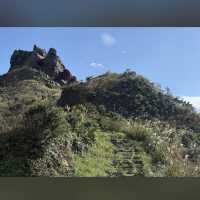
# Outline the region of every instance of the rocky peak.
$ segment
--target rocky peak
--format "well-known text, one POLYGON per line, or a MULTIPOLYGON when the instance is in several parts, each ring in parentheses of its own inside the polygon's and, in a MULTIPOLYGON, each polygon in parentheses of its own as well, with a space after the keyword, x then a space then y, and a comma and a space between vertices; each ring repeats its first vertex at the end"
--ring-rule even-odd
POLYGON ((35 45, 34 44, 33 51, 34 52, 39 55, 43 57, 46 57, 47 54, 45 49, 42 49, 38 47, 35 45))
POLYGON ((58 73, 62 73, 65 69, 65 67, 61 61, 59 57, 58 55, 57 57, 57 53, 55 49, 54 48, 50 48, 46 56, 43 61, 43 68, 46 73, 55 78, 60 74, 58 73))
POLYGON ((52 48, 50 48, 48 54, 48 56, 57 56, 57 54, 56 49, 52 48))
POLYGON ((45 73, 54 81, 59 82, 57 83, 64 84, 74 82, 76 81, 76 77, 71 74, 69 70, 66 69, 64 65, 61 61, 59 56, 57 54, 56 49, 52 48, 49 49, 48 54, 45 49, 42 49, 35 45, 34 45, 32 51, 16 50, 14 52, 12 56, 11 56, 9 72, 18 69, 25 67, 32 68, 36 69, 45 73))

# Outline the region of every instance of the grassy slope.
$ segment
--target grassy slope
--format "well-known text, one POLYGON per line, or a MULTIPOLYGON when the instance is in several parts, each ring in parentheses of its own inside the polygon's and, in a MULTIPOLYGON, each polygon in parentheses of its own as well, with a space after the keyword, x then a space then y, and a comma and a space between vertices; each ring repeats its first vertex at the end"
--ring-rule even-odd
POLYGON ((46 101, 55 101, 60 97, 61 91, 59 88, 50 88, 46 86, 41 82, 34 80, 23 80, 11 86, 4 87, 0 87, 0 100, 1 98, 0 107, 0 117, 1 121, 0 128, 0 132, 9 131, 5 129, 8 128, 8 129, 12 128, 17 127, 20 122, 20 120, 25 112, 33 105, 39 104, 46 101))
POLYGON ((114 74, 116 73, 107 74, 91 79, 84 83, 66 87, 63 92, 61 98, 59 102, 61 106, 66 104, 70 105, 83 104, 89 102, 98 106, 101 105, 108 111, 115 112, 120 114, 125 117, 134 117, 146 119, 158 119, 170 122, 171 124, 175 124, 177 126, 190 128, 196 131, 200 131, 200 116, 195 112, 193 107, 190 104, 176 98, 162 90, 146 79, 131 72, 121 74, 114 74))
POLYGON ((63 92, 59 104, 63 106, 67 104, 73 106, 81 104, 86 105, 89 103, 98 107, 95 108, 101 113, 96 122, 101 125, 102 122, 104 128, 100 130, 106 132, 111 131, 113 139, 110 141, 116 146, 116 153, 119 159, 113 160, 116 171, 115 175, 134 175, 157 176, 184 176, 198 174, 198 170, 194 166, 198 163, 197 155, 199 151, 198 144, 200 118, 191 105, 172 96, 150 82, 146 79, 133 73, 118 74, 112 73, 89 79, 87 82, 66 87, 63 92), (121 133, 122 137, 117 138, 121 133), (114 113, 118 113, 116 118, 114 113), (191 140, 191 134, 193 138, 191 140))
POLYGON ((32 77, 28 80, 24 79, 6 87, 1 87, 0 100, 0 133, 1 152, 0 175, 29 176, 118 176, 122 175, 129 176, 137 175, 148 176, 178 176, 199 175, 199 169, 197 169, 199 149, 199 116, 194 111, 192 106, 171 96, 144 78, 133 73, 127 72, 123 74, 107 74, 91 79, 86 82, 67 86, 61 94, 61 88, 32 77), (70 111, 65 110, 66 104, 70 105, 70 111))

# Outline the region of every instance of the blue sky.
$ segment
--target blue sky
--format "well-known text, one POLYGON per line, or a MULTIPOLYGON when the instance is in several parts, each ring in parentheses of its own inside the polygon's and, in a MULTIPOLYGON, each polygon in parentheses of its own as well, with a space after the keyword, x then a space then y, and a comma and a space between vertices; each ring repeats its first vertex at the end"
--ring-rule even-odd
POLYGON ((10 57, 14 49, 18 49, 31 50, 34 44, 46 49, 52 47, 56 48, 58 53, 66 67, 75 75, 80 79, 84 79, 88 76, 101 74, 109 70, 115 72, 123 72, 125 69, 130 68, 138 73, 143 75, 154 82, 159 84, 164 88, 169 87, 173 95, 183 97, 193 103, 196 107, 200 108, 200 28, 0 28, 0 74, 6 73, 9 68, 10 57))

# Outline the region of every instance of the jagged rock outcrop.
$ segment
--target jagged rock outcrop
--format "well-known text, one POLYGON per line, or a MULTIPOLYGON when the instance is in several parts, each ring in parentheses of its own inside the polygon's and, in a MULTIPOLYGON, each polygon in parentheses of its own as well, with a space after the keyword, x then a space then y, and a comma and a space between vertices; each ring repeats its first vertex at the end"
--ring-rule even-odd
POLYGON ((48 75, 52 80, 60 84, 65 84, 69 83, 76 82, 76 77, 71 74, 69 70, 67 70, 61 61, 55 49, 54 48, 50 48, 48 52, 48 53, 43 49, 40 48, 35 45, 34 44, 33 51, 15 50, 12 56, 11 56, 9 73, 10 72, 20 69, 24 67, 38 69, 36 70, 41 71, 48 75))

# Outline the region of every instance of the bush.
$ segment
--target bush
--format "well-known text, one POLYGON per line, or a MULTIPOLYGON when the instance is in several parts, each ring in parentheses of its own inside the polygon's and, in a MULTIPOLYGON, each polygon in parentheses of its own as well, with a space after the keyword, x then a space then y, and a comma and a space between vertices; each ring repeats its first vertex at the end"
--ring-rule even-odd
POLYGON ((54 176, 63 175, 67 176, 70 164, 70 159, 67 158, 70 157, 70 148, 71 144, 74 139, 73 135, 70 131, 69 125, 66 120, 66 115, 62 108, 57 108, 50 105, 38 105, 40 106, 33 107, 25 114, 24 121, 24 126, 20 128, 9 133, 5 133, 0 136, 0 155, 1 159, 0 166, 0 175, 21 176, 21 175, 28 176, 54 176), (68 163, 68 168, 60 169, 64 167, 63 166, 62 162, 68 163))

